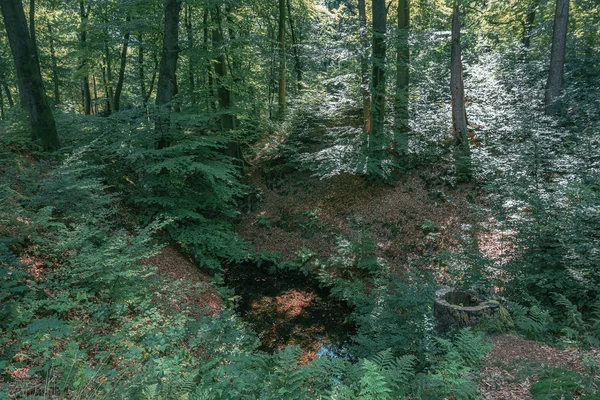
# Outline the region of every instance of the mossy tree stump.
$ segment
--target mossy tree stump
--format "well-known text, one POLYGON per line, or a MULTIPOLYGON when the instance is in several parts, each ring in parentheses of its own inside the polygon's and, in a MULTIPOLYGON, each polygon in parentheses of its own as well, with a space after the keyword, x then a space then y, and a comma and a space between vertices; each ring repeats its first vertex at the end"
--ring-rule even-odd
POLYGON ((437 324, 437 329, 442 332, 447 331, 452 328, 462 328, 476 325, 482 318, 493 316, 501 305, 496 301, 487 301, 483 298, 479 296, 473 291, 450 288, 437 290, 434 302, 434 314, 437 324))

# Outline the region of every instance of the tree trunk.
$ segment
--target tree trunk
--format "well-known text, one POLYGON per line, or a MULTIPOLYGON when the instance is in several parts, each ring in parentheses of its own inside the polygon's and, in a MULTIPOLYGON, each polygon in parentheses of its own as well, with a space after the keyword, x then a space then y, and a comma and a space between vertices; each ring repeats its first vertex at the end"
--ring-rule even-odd
POLYGON ((2 89, 2 86, 0 86, 0 119, 5 120, 6 116, 5 115, 4 105, 4 101, 2 89))
POLYGON ((548 77, 545 94, 545 113, 548 115, 556 115, 559 111, 561 107, 560 100, 563 84, 564 64, 565 60, 567 28, 568 22, 569 0, 557 0, 554 23, 552 47, 551 48, 551 57, 548 77))
POLYGON ((385 78, 385 67, 386 46, 385 42, 386 28, 386 7, 385 0, 373 0, 372 7, 373 31, 372 68, 372 88, 371 111, 371 131, 369 139, 369 152, 373 162, 379 163, 383 157, 385 107, 385 93, 386 89, 385 78))
POLYGON ((166 0, 164 31, 162 51, 157 89, 156 104, 160 108, 155 127, 157 135, 157 148, 169 147, 170 143, 169 135, 171 103, 173 101, 176 89, 176 69, 179 51, 178 40, 178 36, 179 16, 181 8, 181 1, 177 0, 166 0))
POLYGON ((452 105, 452 113, 454 144, 454 152, 458 181, 468 181, 471 177, 471 160, 469 143, 468 138, 468 129, 465 102, 464 86, 463 79, 463 70, 461 56, 460 29, 460 13, 458 0, 454 0, 453 8, 452 29, 451 60, 451 74, 450 85, 452 105))
POLYGON ((96 80, 95 76, 92 76, 92 84, 94 97, 93 108, 94 114, 98 114, 98 96, 97 89, 96 80))
POLYGON ((6 80, 5 68, 7 68, 7 66, 5 66, 4 60, 0 58, 0 86, 3 88, 5 93, 6 93, 8 104, 11 108, 15 105, 14 104, 11 93, 6 80))
POLYGON ((54 45, 54 40, 52 26, 49 22, 48 27, 49 40, 52 65, 52 76, 54 91, 54 96, 55 104, 60 104, 60 90, 59 92, 60 83, 58 73, 58 66, 56 52, 54 45))
POLYGON ((114 96, 113 87, 112 70, 111 65, 110 50, 108 44, 108 33, 105 33, 104 48, 104 61, 106 73, 105 87, 107 99, 108 109, 109 114, 115 111, 114 108, 114 96))
POLYGON ((34 56, 36 57, 36 61, 39 66, 39 51, 37 45, 37 39, 35 23, 35 0, 30 0, 29 5, 29 28, 30 36, 32 47, 34 51, 34 56))
POLYGON ((402 155, 406 155, 408 150, 409 115, 409 64, 410 60, 409 37, 410 11, 409 0, 399 0, 398 5, 398 35, 396 83, 395 114, 394 122, 395 124, 395 139, 398 153, 402 155))
MULTIPOLYGON (((214 91, 213 86, 213 75, 212 66, 210 60, 206 64, 206 71, 208 91, 208 101, 207 99, 208 107, 207 106, 208 111, 215 111, 214 91)), ((203 15, 203 49, 207 54, 209 50, 209 33, 208 22, 209 10, 205 8, 203 15)))
POLYGON ((188 5, 185 9, 184 25, 185 25, 187 36, 188 65, 188 75, 189 87, 192 106, 196 104, 195 83, 194 64, 195 66, 194 47, 193 27, 192 22, 192 7, 188 5))
POLYGON ((217 79, 219 107, 222 112, 221 115, 221 127, 223 132, 226 132, 235 129, 236 123, 235 116, 228 111, 232 104, 232 99, 231 92, 225 83, 225 78, 227 73, 225 53, 223 47, 223 36, 220 11, 219 7, 216 7, 212 17, 216 25, 212 32, 213 48, 218 51, 218 54, 214 60, 214 68, 217 79))
MULTIPOLYGON (((129 42, 130 36, 129 25, 125 34, 121 52, 120 61, 120 65, 119 74, 114 96, 114 111, 118 112, 120 108, 120 100, 123 86, 124 82, 124 77, 126 65, 126 60, 129 42)), ((128 25, 132 18, 128 15, 126 18, 126 22, 128 25)))
POLYGON ((365 0, 359 0, 359 22, 360 48, 361 80, 361 90, 363 102, 363 115, 364 129, 367 134, 369 134, 371 129, 370 112, 371 104, 370 100, 369 83, 368 58, 367 53, 368 45, 366 19, 366 11, 365 0))
POLYGON ((279 41, 279 59, 280 63, 279 68, 279 86, 278 107, 279 105, 278 118, 283 119, 286 113, 286 60, 285 37, 286 9, 285 0, 279 0, 279 33, 278 37, 279 41))
POLYGON ((45 150, 52 150, 59 147, 59 140, 53 115, 48 103, 44 89, 39 66, 29 34, 23 7, 21 0, 0 0, 0 8, 2 13, 7 34, 15 64, 22 102, 29 115, 32 131, 32 140, 40 141, 45 150))
MULTIPOLYGON (((7 99, 9 107, 14 107, 14 103, 11 92, 5 81, 2 85, 6 94, 7 99)), ((2 80, 2 77, 0 77, 0 80, 2 80)))
POLYGON ((84 112, 87 116, 91 114, 91 96, 89 84, 89 74, 87 70, 87 62, 85 54, 86 50, 87 32, 86 30, 87 26, 89 11, 89 6, 86 11, 84 4, 84 0, 79 1, 81 24, 80 40, 81 46, 81 50, 84 54, 81 58, 79 70, 82 74, 81 82, 82 88, 84 107, 84 112))
POLYGON ((532 36, 532 32, 534 27, 535 18, 537 10, 540 4, 540 0, 533 0, 530 4, 523 25, 523 32, 522 43, 525 48, 529 49, 530 45, 530 41, 532 36))
POLYGON ((298 46, 298 41, 296 35, 296 31, 292 11, 291 4, 291 0, 287 0, 288 19, 290 26, 290 31, 291 35, 293 52, 295 61, 295 68, 297 80, 297 88, 300 92, 302 88, 302 67, 299 55, 298 46))

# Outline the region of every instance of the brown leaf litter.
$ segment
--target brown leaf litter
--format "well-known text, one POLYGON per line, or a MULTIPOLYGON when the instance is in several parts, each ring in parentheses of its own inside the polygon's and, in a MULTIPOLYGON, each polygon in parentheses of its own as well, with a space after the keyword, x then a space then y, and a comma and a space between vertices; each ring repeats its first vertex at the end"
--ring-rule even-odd
MULTIPOLYGON (((544 343, 528 340, 512 334, 503 334, 492 337, 493 348, 484 360, 484 365, 480 370, 479 390, 485 400, 526 400, 531 399, 530 391, 531 385, 537 381, 537 376, 523 376, 513 368, 520 362, 535 362, 540 363, 542 367, 567 369, 582 373, 586 372, 584 362, 585 358, 593 360, 600 365, 600 349, 583 350, 576 348, 568 348, 561 350, 544 343)), ((595 377, 600 383, 600 375, 595 377)))

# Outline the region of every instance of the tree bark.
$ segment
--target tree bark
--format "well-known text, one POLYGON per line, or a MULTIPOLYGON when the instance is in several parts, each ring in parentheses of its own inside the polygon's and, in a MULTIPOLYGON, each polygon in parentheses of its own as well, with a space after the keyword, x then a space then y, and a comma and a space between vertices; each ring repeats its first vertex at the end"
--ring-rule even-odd
POLYGON ((9 107, 13 108, 14 104, 11 93, 6 80, 7 78, 5 73, 5 69, 6 67, 3 59, 0 59, 0 85, 4 90, 6 94, 9 107))
POLYGON ((452 113, 454 144, 454 152, 458 181, 468 181, 471 177, 471 163, 470 148, 468 138, 468 129, 465 102, 462 61, 461 56, 460 29, 460 13, 458 0, 454 0, 453 7, 452 30, 451 59, 451 74, 450 85, 452 105, 452 113))
POLYGON ((34 51, 34 56, 36 57, 36 61, 39 66, 39 51, 37 45, 37 39, 35 23, 35 0, 30 0, 29 5, 29 28, 30 36, 32 47, 34 51))
MULTIPOLYGON (((213 86, 213 75, 212 66, 210 60, 206 64, 206 71, 208 91, 207 108, 210 111, 215 111, 214 91, 213 86)), ((209 33, 208 22, 209 10, 205 8, 203 15, 203 47, 204 51, 208 53, 209 47, 209 33)))
POLYGON ((279 0, 279 33, 278 37, 279 41, 279 81, 278 104, 279 108, 278 115, 279 119, 283 119, 286 113, 286 60, 285 37, 286 9, 285 0, 279 0))
POLYGON ((365 0, 359 0, 358 4, 359 16, 360 54, 361 74, 361 90, 363 102, 363 115, 364 129, 367 134, 369 134, 371 129, 370 112, 371 104, 370 100, 369 83, 368 58, 367 53, 368 45, 366 19, 366 11, 365 0))
POLYGON ((2 86, 0 86, 0 119, 5 120, 6 116, 5 117, 4 103, 4 99, 3 95, 2 86))
POLYGON ((186 29, 187 37, 188 65, 188 77, 190 94, 190 98, 192 105, 196 105, 195 76, 194 72, 195 58, 193 55, 194 49, 194 41, 192 19, 192 8, 189 4, 185 9, 184 24, 186 29))
POLYGON ((225 53, 223 47, 223 36, 221 16, 219 7, 216 7, 212 17, 216 25, 212 32, 213 48, 218 51, 218 54, 214 60, 214 68, 217 81, 219 103, 219 107, 222 112, 221 115, 221 128, 223 132, 226 132, 235 129, 236 125, 236 120, 234 115, 230 113, 228 109, 232 106, 232 98, 230 89, 226 86, 225 79, 227 73, 225 53))
POLYGON ((91 96, 89 84, 89 74, 87 70, 87 60, 85 54, 86 50, 87 32, 86 30, 87 26, 89 12, 89 8, 86 10, 83 0, 79 1, 81 23, 80 34, 81 51, 84 53, 81 58, 79 70, 82 74, 81 83, 83 98, 84 112, 87 116, 91 114, 91 96))
POLYGON ((522 42, 523 46, 527 49, 530 47, 530 43, 534 26, 535 18, 537 10, 540 4, 540 0, 534 0, 530 3, 523 25, 523 33, 522 42))
POLYGON ((290 30, 292 42, 292 47, 294 56, 295 64, 294 63, 295 68, 297 83, 297 90, 301 92, 302 86, 302 67, 298 49, 298 41, 296 35, 295 23, 294 22, 291 5, 291 0, 287 0, 288 19, 290 26, 290 30))
POLYGON ((177 0, 166 0, 165 9, 165 19, 162 51, 157 89, 156 104, 160 108, 155 127, 157 135, 157 145, 158 149, 170 146, 170 140, 169 136, 171 104, 174 98, 176 91, 176 69, 179 52, 178 39, 178 34, 179 16, 181 8, 181 1, 177 0))
POLYGON ((60 104, 60 92, 59 90, 60 86, 60 82, 58 74, 58 66, 56 52, 54 45, 54 40, 52 28, 52 24, 48 23, 48 29, 50 50, 52 63, 52 76, 54 91, 54 98, 55 104, 60 104))
POLYGON ((410 60, 409 37, 410 11, 409 0, 398 0, 398 42, 396 67, 397 65, 396 78, 395 115, 394 121, 396 138, 397 152, 402 155, 406 155, 408 148, 409 116, 409 66, 410 60))
POLYGON ((110 54, 110 50, 108 44, 108 34, 106 31, 105 35, 104 46, 104 61, 106 73, 105 82, 105 90, 107 98, 108 109, 107 110, 109 114, 115 111, 114 108, 114 95, 113 86, 112 71, 110 54))
POLYGON ((97 89, 96 80, 95 76, 92 76, 92 85, 94 97, 93 108, 92 106, 94 114, 98 114, 98 96, 97 89))
POLYGON ((371 132, 369 136, 369 144, 370 156, 377 162, 381 161, 382 157, 384 138, 385 100, 386 85, 385 84, 385 66, 386 46, 385 42, 386 28, 386 7, 385 0, 373 0, 372 7, 373 31, 372 68, 372 88, 371 111, 371 132))
POLYGON ((30 121, 33 141, 40 141, 45 150, 53 150, 59 147, 59 140, 54 118, 48 103, 44 89, 39 66, 29 34, 23 7, 21 0, 0 0, 0 8, 2 13, 7 34, 15 64, 22 102, 28 112, 30 121))
POLYGON ((555 14, 549 71, 545 94, 545 113, 548 115, 554 115, 558 114, 561 107, 560 98, 563 86, 564 72, 564 67, 566 48, 566 41, 568 20, 569 4, 570 0, 557 0, 556 5, 556 10, 555 14))
MULTIPOLYGON (((124 82, 124 78, 126 65, 126 61, 129 42, 130 36, 129 27, 127 27, 124 36, 120 59, 120 66, 118 78, 114 96, 114 111, 117 112, 120 110, 120 100, 124 82)), ((128 25, 132 18, 128 15, 126 18, 126 22, 128 25)))

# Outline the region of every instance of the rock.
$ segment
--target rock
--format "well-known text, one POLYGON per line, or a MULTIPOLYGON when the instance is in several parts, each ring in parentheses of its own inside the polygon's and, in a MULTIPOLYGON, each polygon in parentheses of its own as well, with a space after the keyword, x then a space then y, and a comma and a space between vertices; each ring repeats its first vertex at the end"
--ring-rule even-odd
POLYGON ((437 328, 440 332, 444 332, 454 328, 462 328, 476 325, 482 318, 488 317, 492 317, 500 307, 500 302, 492 300, 487 300, 480 296, 472 290, 464 290, 452 288, 446 288, 436 291, 434 303, 434 314, 437 324, 437 328))

